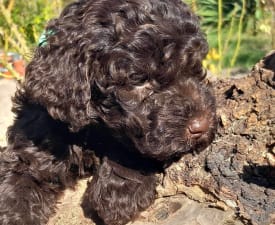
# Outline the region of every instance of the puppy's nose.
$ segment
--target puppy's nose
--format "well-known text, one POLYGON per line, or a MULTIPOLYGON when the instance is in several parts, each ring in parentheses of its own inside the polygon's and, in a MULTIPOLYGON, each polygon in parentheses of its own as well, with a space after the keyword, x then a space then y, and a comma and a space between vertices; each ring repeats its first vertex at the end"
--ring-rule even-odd
POLYGON ((195 118, 190 121, 188 127, 188 131, 192 139, 199 139, 202 135, 208 131, 209 127, 209 122, 206 118, 202 117, 198 117, 200 118, 195 118))

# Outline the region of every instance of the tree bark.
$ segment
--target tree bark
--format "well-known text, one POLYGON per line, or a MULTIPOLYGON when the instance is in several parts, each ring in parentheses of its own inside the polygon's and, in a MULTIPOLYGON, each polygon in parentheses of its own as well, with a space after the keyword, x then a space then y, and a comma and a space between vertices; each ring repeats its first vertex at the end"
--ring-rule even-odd
POLYGON ((275 51, 273 51, 254 66, 251 72, 248 76, 236 77, 229 79, 217 80, 212 83, 216 93, 218 109, 219 125, 217 136, 213 144, 206 150, 198 154, 187 154, 178 162, 167 169, 166 173, 162 179, 162 183, 158 188, 158 192, 160 197, 173 195, 181 193, 199 201, 210 203, 212 207, 222 208, 226 211, 229 207, 234 210, 236 215, 244 224, 263 225, 275 224, 275 108, 275 51))

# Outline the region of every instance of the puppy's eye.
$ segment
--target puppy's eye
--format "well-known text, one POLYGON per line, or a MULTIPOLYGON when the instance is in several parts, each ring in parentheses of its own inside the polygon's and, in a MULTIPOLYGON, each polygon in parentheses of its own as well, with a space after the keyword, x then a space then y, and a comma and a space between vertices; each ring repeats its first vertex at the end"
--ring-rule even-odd
POLYGON ((151 97, 154 93, 154 91, 150 91, 149 94, 148 92, 146 96, 145 94, 142 100, 142 102, 144 102, 151 97))
POLYGON ((145 83, 148 79, 148 75, 139 73, 133 73, 129 75, 129 80, 131 84, 136 85, 141 85, 145 83))

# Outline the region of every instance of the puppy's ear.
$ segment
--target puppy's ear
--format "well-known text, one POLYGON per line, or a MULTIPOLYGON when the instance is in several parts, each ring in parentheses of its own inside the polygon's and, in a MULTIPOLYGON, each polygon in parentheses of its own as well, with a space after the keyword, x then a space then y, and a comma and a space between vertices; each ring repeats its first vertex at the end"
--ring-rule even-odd
POLYGON ((137 171, 123 167, 109 160, 105 159, 98 172, 93 178, 93 180, 89 183, 83 199, 82 205, 85 215, 95 217, 96 213, 107 225, 123 225, 132 220, 137 216, 139 212, 144 210, 151 205, 155 198, 156 193, 155 189, 156 185, 156 178, 152 175, 145 176, 137 171), (90 210, 94 211, 94 215, 89 215, 90 210))
POLYGON ((87 54, 86 49, 81 49, 81 46, 76 46, 67 40, 63 43, 59 40, 66 37, 60 37, 50 37, 52 40, 47 43, 47 45, 37 48, 33 58, 26 70, 26 75, 20 95, 22 96, 22 90, 25 97, 32 103, 39 104, 46 108, 49 114, 55 119, 68 123, 70 127, 73 131, 77 131, 86 125, 97 122, 97 114, 93 106, 91 98, 91 85, 93 82, 95 68, 91 69, 92 65, 91 58, 87 54))

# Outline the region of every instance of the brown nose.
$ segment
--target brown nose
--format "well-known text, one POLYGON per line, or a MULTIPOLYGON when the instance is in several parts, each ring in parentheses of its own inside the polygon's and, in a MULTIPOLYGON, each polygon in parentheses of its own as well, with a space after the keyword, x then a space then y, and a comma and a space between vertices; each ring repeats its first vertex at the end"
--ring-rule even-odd
POLYGON ((188 130, 192 139, 199 139, 202 135, 208 131, 209 127, 209 122, 206 118, 200 117, 199 118, 195 118, 190 121, 188 126, 188 130))

